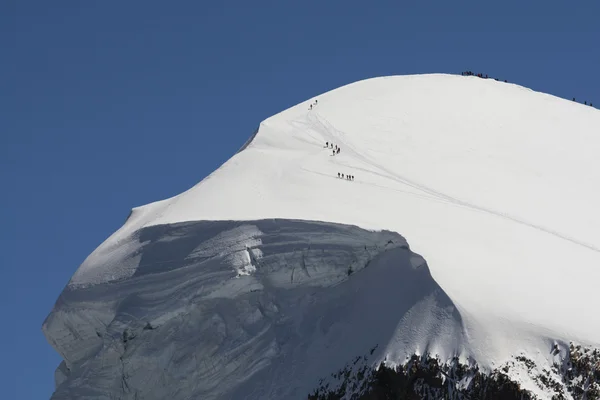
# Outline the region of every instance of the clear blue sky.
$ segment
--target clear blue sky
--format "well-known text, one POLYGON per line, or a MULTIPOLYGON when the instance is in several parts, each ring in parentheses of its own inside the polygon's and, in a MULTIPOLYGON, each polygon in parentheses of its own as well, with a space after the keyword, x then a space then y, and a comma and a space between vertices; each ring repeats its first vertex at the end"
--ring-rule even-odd
POLYGON ((66 282, 86 256, 125 221, 130 208, 177 194, 201 180, 235 152, 264 118, 306 99, 352 81, 380 75, 444 72, 479 71, 559 96, 600 103, 600 2, 596 0, 571 2, 562 0, 532 1, 307 1, 72 1, 59 2, 3 0, 0 4, 0 115, 0 290, 2 358, 0 364, 1 399, 45 399, 53 392, 53 373, 60 360, 41 333, 40 326, 66 282))

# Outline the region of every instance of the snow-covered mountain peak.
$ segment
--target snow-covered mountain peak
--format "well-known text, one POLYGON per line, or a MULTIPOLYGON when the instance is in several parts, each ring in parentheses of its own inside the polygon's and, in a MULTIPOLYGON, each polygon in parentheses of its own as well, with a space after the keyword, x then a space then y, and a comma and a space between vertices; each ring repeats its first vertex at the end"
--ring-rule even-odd
POLYGON ((244 220, 274 217, 296 218, 352 223, 365 227, 399 229, 398 222, 373 204, 380 204, 382 198, 416 195, 454 200, 519 218, 561 234, 592 249, 600 248, 597 231, 600 216, 588 215, 582 220, 559 210, 566 206, 585 208, 597 203, 599 194, 590 183, 600 180, 600 170, 593 168, 600 145, 597 132, 600 113, 595 109, 511 84, 478 78, 446 75, 422 75, 378 78, 353 83, 309 100, 265 120, 249 145, 206 179, 175 198, 136 209, 129 226, 147 225, 199 220, 244 220), (335 179, 338 173, 355 175, 353 186, 335 179), (340 146, 339 157, 329 157, 332 153, 323 147, 327 142, 340 146), (377 191, 372 196, 361 196, 367 189, 377 191), (357 205, 364 210, 359 215, 353 211, 357 205), (351 196, 354 201, 343 201, 351 196))
MULTIPOLYGON (((396 317, 398 328, 377 348, 380 358, 399 362, 414 351, 473 360, 489 370, 523 352, 541 365, 553 364, 555 342, 564 348, 570 340, 600 346, 600 318, 594 310, 600 305, 600 215, 596 208, 600 201, 600 111, 512 84, 485 79, 437 74, 378 78, 357 82, 317 96, 265 120, 242 150, 200 183, 178 196, 134 209, 124 226, 90 255, 74 275, 62 299, 68 304, 77 292, 88 302, 111 285, 151 285, 152 276, 216 257, 225 261, 231 273, 210 296, 249 290, 291 290, 299 285, 339 285, 346 264, 311 253, 316 246, 327 252, 326 243, 346 249, 355 271, 390 255, 384 239, 359 230, 398 232, 426 262, 431 274, 425 290, 396 317), (260 221, 307 221, 300 239, 294 237, 293 259, 302 251, 297 267, 307 275, 301 279, 294 268, 284 269, 277 263, 289 256, 271 254, 274 232, 296 232, 297 222, 264 226, 260 221), (194 221, 247 221, 236 228, 180 228, 194 221), (183 252, 172 259, 159 256, 158 243, 173 243, 168 252, 183 252), (279 266, 267 270, 261 257, 279 266), (324 262, 338 267, 325 270, 317 266, 324 262), (181 244, 194 236, 194 246, 181 244), (337 228, 328 228, 310 221, 319 221, 337 228)), ((73 366, 91 350, 72 350, 62 332, 91 322, 66 323, 60 301, 44 327, 52 342, 73 366)), ((98 305, 98 315, 93 318, 105 325, 114 317, 114 306, 108 312, 98 305)), ((406 290, 401 276, 392 275, 401 289, 406 290)), ((349 274, 344 279, 361 280, 361 274, 349 274)), ((377 297, 377 285, 364 283, 371 291, 377 297)), ((185 311, 163 310, 166 315, 185 311)), ((396 247, 399 239, 389 237, 396 247)))

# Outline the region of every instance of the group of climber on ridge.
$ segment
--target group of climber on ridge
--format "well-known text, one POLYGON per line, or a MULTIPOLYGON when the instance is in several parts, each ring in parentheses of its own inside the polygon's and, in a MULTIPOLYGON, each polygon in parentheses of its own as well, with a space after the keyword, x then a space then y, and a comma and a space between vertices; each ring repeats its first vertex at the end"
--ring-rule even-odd
MULTIPOLYGON (((587 101, 584 101, 584 105, 588 105, 587 101)), ((593 105, 590 101, 589 106, 593 107, 593 105)), ((576 99, 574 96, 573 99, 574 103, 576 100, 576 99)))
MULTIPOLYGON (((324 148, 330 149, 332 152, 332 156, 334 156, 341 153, 341 147, 338 146, 331 142, 327 141, 326 142, 324 148)), ((354 175, 345 174, 341 173, 338 172, 337 176, 341 179, 344 179, 352 181, 354 180, 354 175)), ((310 110, 311 110, 318 104, 318 100, 315 100, 314 102, 310 104, 309 109, 310 110)))
MULTIPOLYGON (((480 73, 476 74, 471 71, 464 71, 460 73, 463 76, 476 76, 480 78, 487 79, 492 77, 488 77, 488 76, 489 75, 480 73)), ((584 105, 588 105, 587 101, 584 101, 584 105)), ((593 105, 590 101, 589 106, 593 107, 593 105)), ((499 79, 497 78, 493 78, 491 79, 496 79, 494 80, 499 81, 499 79)), ((573 97, 573 101, 576 101, 575 97, 573 97)), ((507 80, 504 80, 505 83, 507 83, 507 80)))
POLYGON ((349 180, 353 181, 354 180, 354 176, 352 175, 347 175, 349 174, 344 175, 343 173, 339 173, 338 171, 338 178, 349 180))
POLYGON ((326 142, 326 144, 325 148, 333 149, 332 150, 332 156, 336 156, 335 155, 340 153, 341 149, 341 148, 336 145, 335 144, 335 148, 333 143, 326 142))
MULTIPOLYGON (((491 78, 497 81, 501 81, 499 80, 501 79, 488 77, 488 76, 489 75, 480 73, 476 74, 471 71, 465 71, 461 72, 462 77, 463 76, 476 76, 480 78, 487 79, 491 78)), ((504 80, 505 83, 507 83, 507 80, 504 80)))
MULTIPOLYGON (((333 154, 331 155, 335 156, 335 155, 340 153, 341 149, 339 146, 335 145, 334 144, 327 141, 324 147, 330 149, 332 149, 333 154)), ((338 172, 337 177, 338 175, 338 178, 354 181, 354 176, 352 175, 340 173, 338 172)))

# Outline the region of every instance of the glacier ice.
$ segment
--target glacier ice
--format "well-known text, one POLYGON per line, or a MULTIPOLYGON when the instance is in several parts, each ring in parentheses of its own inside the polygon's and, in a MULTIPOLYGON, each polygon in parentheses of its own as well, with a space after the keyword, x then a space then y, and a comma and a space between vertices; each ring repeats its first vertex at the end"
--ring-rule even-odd
POLYGON ((352 226, 319 222, 284 220, 192 222, 143 228, 134 239, 139 245, 140 264, 132 276, 100 285, 68 287, 61 295, 53 312, 44 324, 44 331, 66 361, 57 369, 57 389, 52 399, 93 398, 103 399, 276 398, 304 398, 317 384, 319 379, 349 361, 349 354, 363 354, 378 345, 377 357, 383 357, 395 341, 411 342, 409 347, 437 346, 426 338, 457 341, 462 333, 460 316, 450 300, 433 280, 424 259, 410 251, 406 242, 399 234, 385 231, 375 232, 352 226))

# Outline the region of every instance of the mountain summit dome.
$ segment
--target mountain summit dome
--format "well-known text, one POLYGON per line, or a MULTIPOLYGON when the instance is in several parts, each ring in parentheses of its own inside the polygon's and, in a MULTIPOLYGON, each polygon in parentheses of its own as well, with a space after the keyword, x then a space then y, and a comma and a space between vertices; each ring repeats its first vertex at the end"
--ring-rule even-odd
MULTIPOLYGON (((74 275, 44 324, 44 334, 65 360, 57 371, 56 400, 104 394, 108 398, 273 398, 304 398, 326 377, 358 356, 369 353, 371 366, 384 360, 401 365, 412 354, 432 354, 444 361, 457 357, 489 371, 523 353, 542 369, 567 356, 569 341, 600 348, 600 212, 600 111, 513 84, 478 78, 436 74, 367 79, 321 94, 265 120, 242 150, 194 187, 175 197, 133 209, 127 222, 88 257, 74 275)), ((545 393, 532 380, 513 375, 523 388, 544 397, 545 393)))

